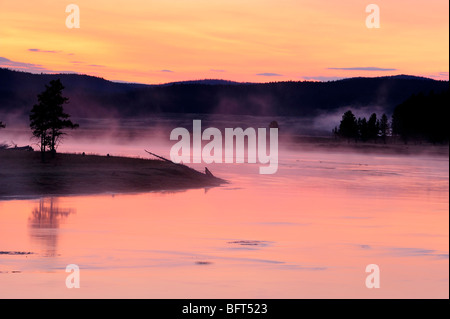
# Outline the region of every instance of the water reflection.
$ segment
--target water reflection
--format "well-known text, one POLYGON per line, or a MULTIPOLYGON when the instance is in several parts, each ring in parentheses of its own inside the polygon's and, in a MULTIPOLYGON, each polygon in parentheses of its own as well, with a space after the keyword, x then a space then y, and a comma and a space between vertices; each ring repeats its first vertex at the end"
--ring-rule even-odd
POLYGON ((29 230, 31 239, 36 242, 42 247, 43 253, 46 256, 55 256, 57 253, 58 229, 60 227, 60 223, 71 214, 75 213, 75 209, 69 208, 60 208, 58 204, 58 198, 44 198, 40 200, 38 205, 33 209, 28 219, 29 230))
MULTIPOLYGON (((286 166, 281 165, 278 173, 272 176, 261 176, 251 167, 221 164, 207 166, 218 176, 226 178, 231 183, 215 188, 194 190, 50 198, 39 201, 29 200, 15 200, 0 202, 0 285, 0 297, 28 297, 73 298, 73 290, 64 288, 65 267, 73 262, 82 268, 82 288, 78 297, 93 298, 222 298, 448 298, 448 159, 398 156, 386 157, 356 154, 328 154, 316 152, 299 152, 285 159, 286 166), (365 267, 369 264, 380 265, 383 286, 380 290, 367 289, 365 267), (12 275, 13 271, 22 271, 23 275, 12 275)), ((199 164, 195 169, 204 170, 204 164, 199 164)))

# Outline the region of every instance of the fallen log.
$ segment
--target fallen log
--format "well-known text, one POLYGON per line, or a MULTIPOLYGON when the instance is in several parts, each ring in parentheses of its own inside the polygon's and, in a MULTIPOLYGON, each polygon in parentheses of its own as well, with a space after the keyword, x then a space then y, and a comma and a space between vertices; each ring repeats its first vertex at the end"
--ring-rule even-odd
POLYGON ((171 163, 177 165, 181 165, 170 160, 158 155, 148 151, 144 149, 144 151, 158 158, 171 163))

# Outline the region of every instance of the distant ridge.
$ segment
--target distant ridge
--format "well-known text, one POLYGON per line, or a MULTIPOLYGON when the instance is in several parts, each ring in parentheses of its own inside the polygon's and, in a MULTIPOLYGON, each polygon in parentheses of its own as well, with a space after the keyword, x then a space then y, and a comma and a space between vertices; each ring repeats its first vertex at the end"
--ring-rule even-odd
POLYGON ((171 82, 163 84, 156 84, 151 86, 166 86, 184 84, 194 84, 215 85, 234 85, 247 84, 249 83, 231 81, 227 80, 217 79, 203 79, 199 80, 191 80, 183 81, 171 82))
POLYGON ((430 78, 419 76, 408 75, 404 74, 399 74, 401 75, 382 76, 378 77, 358 77, 348 78, 342 79, 342 81, 356 79, 369 79, 373 78, 384 79, 395 79, 414 80, 422 80, 437 81, 435 80, 430 78))
POLYGON ((395 107, 413 94, 448 90, 449 82, 408 75, 398 75, 368 78, 360 77, 325 82, 293 81, 262 83, 242 83, 217 79, 192 80, 156 85, 114 82, 93 76, 76 74, 33 74, 0 68, 0 113, 27 117, 31 108, 36 102, 36 97, 50 80, 60 78, 65 87, 64 94, 71 100, 66 109, 74 117, 99 118, 141 117, 159 113, 187 113, 257 115, 311 117, 327 112, 332 112, 342 108, 374 107, 391 115, 395 107))

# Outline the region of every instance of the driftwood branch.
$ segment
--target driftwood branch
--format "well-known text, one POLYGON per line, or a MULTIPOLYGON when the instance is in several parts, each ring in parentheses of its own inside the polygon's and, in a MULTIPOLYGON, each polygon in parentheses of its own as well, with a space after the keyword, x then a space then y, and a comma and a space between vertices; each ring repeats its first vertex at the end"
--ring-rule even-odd
POLYGON ((169 162, 173 164, 179 165, 180 164, 175 163, 172 161, 161 156, 155 154, 144 149, 145 152, 149 153, 149 154, 154 156, 165 161, 169 162))
MULTIPOLYGON (((156 157, 167 162, 171 163, 175 165, 178 165, 186 167, 184 164, 176 163, 170 160, 158 155, 148 151, 144 149, 144 151, 151 155, 156 157)), ((205 172, 204 174, 209 177, 216 178, 210 171, 206 166, 205 168, 205 172)), ((189 168, 193 170, 195 169, 189 168)))

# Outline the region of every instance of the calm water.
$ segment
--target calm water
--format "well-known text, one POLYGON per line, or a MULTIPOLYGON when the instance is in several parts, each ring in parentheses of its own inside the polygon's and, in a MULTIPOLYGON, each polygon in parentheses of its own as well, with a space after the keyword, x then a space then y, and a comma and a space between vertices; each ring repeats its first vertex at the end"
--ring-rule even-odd
MULTIPOLYGON (((208 166, 216 175, 229 180, 230 184, 218 188, 136 194, 107 194, 92 196, 73 196, 23 200, 0 201, 0 298, 304 298, 449 298, 449 161, 448 157, 384 155, 312 151, 304 151, 301 146, 294 150, 280 152, 278 174, 262 176, 258 174, 259 164, 217 164, 208 166), (380 289, 368 289, 365 284, 366 276, 365 267, 376 263, 380 269, 380 289), (65 267, 74 263, 80 267, 80 289, 67 289, 65 267)), ((123 147, 118 153, 145 156, 140 145, 123 147)), ((65 150, 82 151, 76 143, 68 143, 65 150)), ((168 155, 154 143, 146 148, 168 155)))

